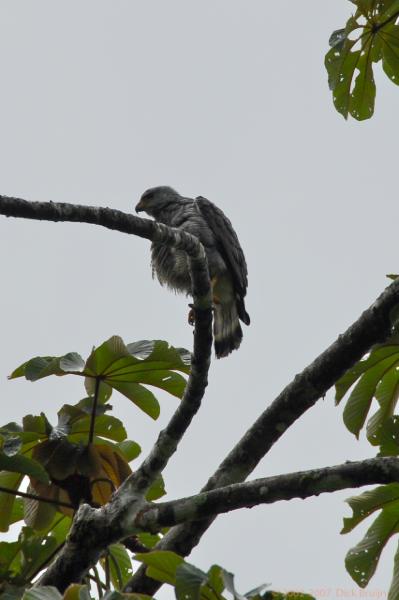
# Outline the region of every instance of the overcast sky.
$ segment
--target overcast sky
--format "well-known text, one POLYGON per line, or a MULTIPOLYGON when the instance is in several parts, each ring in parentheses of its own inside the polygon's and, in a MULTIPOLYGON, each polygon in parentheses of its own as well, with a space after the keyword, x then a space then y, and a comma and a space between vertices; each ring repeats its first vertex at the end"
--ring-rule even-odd
MULTIPOLYGON (((330 32, 344 25, 354 6, 348 0, 288 2, 220 0, 146 0, 25 1, 3 0, 0 6, 0 193, 24 198, 107 206, 130 212, 145 188, 169 184, 186 196, 206 195, 231 218, 246 254, 249 267, 248 311, 252 321, 239 352, 211 364, 210 381, 203 407, 165 473, 169 499, 196 492, 243 433, 285 385, 357 318, 388 284, 384 274, 398 271, 397 196, 398 89, 378 74, 376 114, 368 123, 346 122, 333 108, 323 63, 330 32)), ((0 218, 1 291, 0 312, 2 318, 0 370, 1 424, 44 410, 52 419, 63 403, 74 403, 85 395, 80 380, 6 381, 13 368, 30 357, 77 351, 83 355, 115 333, 127 341, 162 338, 177 346, 191 347, 192 331, 187 324, 187 299, 168 292, 151 279, 148 241, 88 225, 43 223, 0 218)), ((343 516, 351 514, 343 501, 352 491, 244 511, 219 518, 189 559, 205 570, 215 562, 236 573, 238 588, 243 592, 266 581, 275 589, 311 591, 320 598, 336 598, 361 592, 344 570, 344 555, 360 538, 365 528, 340 537, 343 516)), ((342 424, 342 409, 335 409, 331 392, 290 429, 253 474, 258 477, 370 457, 374 451, 363 439, 358 443, 342 424)), ((130 436, 148 450, 176 406, 176 399, 163 395, 159 422, 153 422, 120 395, 111 399, 117 415, 125 421, 130 436)), ((387 592, 392 569, 392 549, 390 545, 369 588, 371 594, 387 592)), ((172 592, 162 591, 157 596, 170 599, 172 592)))

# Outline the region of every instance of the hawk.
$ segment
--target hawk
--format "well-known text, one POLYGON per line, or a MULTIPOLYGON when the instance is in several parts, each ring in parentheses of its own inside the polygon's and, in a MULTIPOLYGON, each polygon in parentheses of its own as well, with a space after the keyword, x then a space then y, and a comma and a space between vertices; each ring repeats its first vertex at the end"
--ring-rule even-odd
MULTIPOLYGON (((203 244, 207 257, 212 288, 214 315, 213 325, 215 352, 217 358, 225 357, 239 347, 243 336, 240 321, 249 326, 250 318, 245 308, 244 300, 248 284, 246 260, 237 236, 230 221, 221 210, 206 198, 200 197, 193 199, 183 197, 169 186, 158 186, 145 191, 136 207, 136 213, 144 211, 158 222, 177 228, 196 236, 203 244)), ((152 268, 160 283, 178 292, 191 294, 191 282, 187 257, 184 252, 159 243, 153 243, 151 249, 152 268)))

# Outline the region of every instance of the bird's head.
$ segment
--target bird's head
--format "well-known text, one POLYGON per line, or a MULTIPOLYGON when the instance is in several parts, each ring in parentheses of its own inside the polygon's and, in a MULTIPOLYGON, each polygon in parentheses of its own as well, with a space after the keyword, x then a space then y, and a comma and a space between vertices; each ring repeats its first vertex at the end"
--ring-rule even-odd
POLYGON ((147 214, 156 218, 169 204, 174 203, 180 199, 180 195, 172 188, 168 186, 158 186, 147 190, 143 193, 135 209, 137 213, 145 211, 147 214))

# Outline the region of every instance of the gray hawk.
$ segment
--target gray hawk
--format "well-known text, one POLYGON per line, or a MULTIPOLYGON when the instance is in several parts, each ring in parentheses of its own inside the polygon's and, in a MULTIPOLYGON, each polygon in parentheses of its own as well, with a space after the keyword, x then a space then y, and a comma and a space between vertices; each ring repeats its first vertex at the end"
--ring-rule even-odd
MULTIPOLYGON (((183 197, 169 186, 158 186, 145 191, 136 207, 136 212, 144 211, 158 222, 183 230, 199 238, 205 249, 207 257, 212 287, 214 314, 213 328, 215 351, 217 358, 225 357, 239 347, 243 336, 240 321, 249 326, 250 318, 245 308, 244 298, 247 290, 247 267, 245 258, 237 236, 229 220, 222 211, 206 198, 200 197, 193 199, 183 197)), ((161 284, 165 284, 173 290, 191 294, 191 284, 187 256, 184 251, 178 250, 159 243, 153 243, 151 249, 152 268, 161 284)))

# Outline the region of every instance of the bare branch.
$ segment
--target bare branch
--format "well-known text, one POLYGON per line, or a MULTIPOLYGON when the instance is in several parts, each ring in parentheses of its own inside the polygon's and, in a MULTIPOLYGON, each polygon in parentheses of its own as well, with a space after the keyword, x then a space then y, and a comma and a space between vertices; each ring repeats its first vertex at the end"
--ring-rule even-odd
POLYGON ((130 533, 131 520, 144 500, 145 493, 166 465, 199 408, 206 387, 212 346, 212 300, 209 275, 205 251, 198 239, 189 234, 146 219, 142 219, 115 210, 51 202, 29 202, 25 200, 0 196, 0 214, 10 216, 42 220, 92 223, 123 232, 140 236, 184 251, 188 254, 195 314, 194 346, 190 373, 183 399, 165 429, 161 432, 155 445, 138 470, 128 478, 115 494, 109 506, 95 511, 88 509, 79 511, 68 540, 61 553, 40 580, 40 585, 54 585, 62 591, 71 582, 78 581, 96 561, 102 550, 113 540, 120 539, 130 533), (87 524, 81 519, 88 519, 93 526, 100 521, 103 527, 106 515, 114 525, 107 523, 108 535, 97 536, 95 531, 87 536, 87 524))
POLYGON ((135 521, 137 527, 146 531, 157 532, 163 528, 172 526, 189 521, 207 518, 242 508, 250 508, 263 504, 270 504, 278 501, 299 498, 304 499, 324 493, 329 493, 349 488, 357 488, 367 485, 399 482, 399 459, 395 457, 384 457, 355 462, 348 462, 340 465, 258 479, 245 483, 234 484, 174 501, 159 503, 139 513, 135 521))
MULTIPOLYGON (((325 395, 329 388, 375 344, 384 341, 391 332, 391 312, 399 302, 399 279, 396 279, 359 318, 345 332, 294 379, 265 410, 223 461, 201 491, 207 491, 234 483, 244 481, 270 449, 289 427, 321 398, 325 395)), ((216 517, 211 518, 176 526, 157 544, 156 549, 171 550, 183 556, 188 556, 216 517)), ((140 592, 154 595, 161 584, 145 576, 145 567, 141 566, 124 589, 128 592, 140 592)))

